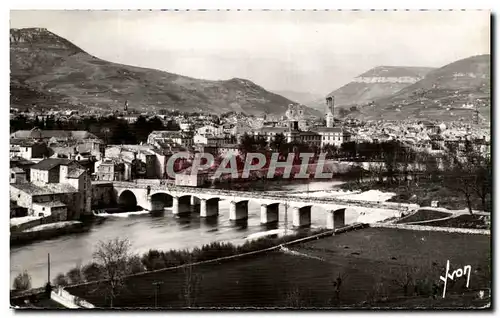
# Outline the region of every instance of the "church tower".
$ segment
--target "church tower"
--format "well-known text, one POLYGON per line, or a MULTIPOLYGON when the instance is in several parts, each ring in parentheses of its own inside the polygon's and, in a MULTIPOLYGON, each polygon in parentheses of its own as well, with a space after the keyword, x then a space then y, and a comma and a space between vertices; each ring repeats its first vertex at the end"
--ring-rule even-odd
POLYGON ((326 116, 326 126, 330 128, 334 126, 334 97, 332 96, 330 96, 326 98, 326 105, 327 109, 326 116))

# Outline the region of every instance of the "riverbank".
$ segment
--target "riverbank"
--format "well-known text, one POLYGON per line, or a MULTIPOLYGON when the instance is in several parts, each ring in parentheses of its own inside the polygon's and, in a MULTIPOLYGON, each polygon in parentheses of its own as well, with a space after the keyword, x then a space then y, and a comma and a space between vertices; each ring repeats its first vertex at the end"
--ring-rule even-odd
MULTIPOLYGON (((165 282, 157 291, 157 302, 159 307, 176 309, 186 307, 188 302, 193 307, 212 308, 216 307, 235 308, 307 307, 312 308, 332 308, 356 306, 364 301, 376 302, 381 299, 405 296, 416 296, 426 299, 434 293, 432 283, 438 284, 442 293, 442 286, 439 282, 439 276, 449 259, 456 265, 468 264, 472 266, 474 273, 469 289, 483 289, 491 287, 491 274, 489 269, 490 241, 489 236, 454 233, 425 232, 380 228, 365 228, 333 236, 327 236, 279 249, 270 250, 253 257, 237 258, 223 262, 209 262, 190 267, 188 272, 181 267, 135 275, 126 280, 124 288, 114 303, 116 307, 152 308, 155 302, 155 282, 165 282), (194 276, 197 283, 191 286, 193 293, 187 296, 184 292, 194 276), (412 276, 407 290, 401 283, 408 272, 412 276), (338 292, 334 284, 340 276, 342 280, 342 287, 338 292)), ((68 288, 68 292, 83 298, 100 307, 109 306, 102 291, 97 293, 94 285, 82 285, 68 288)), ((465 290, 463 284, 458 283, 447 288, 447 295, 458 295, 465 290)), ((411 308, 419 307, 418 301, 411 308)), ((455 304, 458 308, 464 303, 455 304)))
MULTIPOLYGON (((394 196, 388 200, 388 202, 409 203, 415 203, 421 206, 431 206, 433 201, 437 201, 440 207, 454 210, 458 210, 468 208, 464 194, 457 191, 454 191, 444 186, 440 182, 435 183, 428 180, 423 180, 417 183, 412 182, 409 187, 406 182, 397 182, 390 184, 386 182, 379 182, 371 180, 362 182, 350 181, 338 185, 338 189, 348 191, 360 191, 377 190, 394 193, 394 196)), ((481 202, 476 198, 472 196, 471 201, 473 209, 482 209, 481 202)))
POLYGON ((14 231, 10 233, 10 242, 11 246, 17 246, 31 243, 35 241, 51 239, 63 235, 84 232, 89 230, 90 226, 87 222, 75 221, 64 221, 62 222, 57 222, 39 225, 33 227, 22 231, 14 231))

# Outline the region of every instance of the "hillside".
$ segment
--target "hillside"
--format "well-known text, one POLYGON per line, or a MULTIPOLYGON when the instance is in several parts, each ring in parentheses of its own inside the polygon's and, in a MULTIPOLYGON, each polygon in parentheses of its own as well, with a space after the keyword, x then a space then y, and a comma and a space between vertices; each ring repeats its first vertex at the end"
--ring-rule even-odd
POLYGON ((335 106, 342 106, 348 109, 352 106, 359 107, 370 103, 378 98, 390 96, 404 88, 422 79, 433 68, 419 67, 381 66, 378 66, 364 73, 359 75, 347 84, 331 92, 328 96, 335 96, 335 106))
MULTIPOLYGON (((183 111, 199 111, 217 113, 232 111, 256 115, 263 114, 284 114, 291 100, 270 92, 248 80, 236 78, 228 80, 214 81, 197 79, 161 71, 119 64, 102 60, 85 52, 70 42, 45 29, 37 28, 10 30, 11 105, 20 108, 36 106, 40 108, 77 108, 122 109, 125 101, 129 100, 129 107, 141 110, 175 109, 183 111)), ((320 115, 317 111, 305 108, 306 115, 320 115)))
POLYGON ((490 64, 490 54, 466 58, 452 63, 430 72, 421 80, 400 90, 391 96, 377 99, 373 106, 364 107, 361 111, 361 117, 368 119, 382 118, 387 119, 419 119, 460 120, 469 121, 474 115, 474 109, 477 104, 480 115, 481 122, 489 122, 490 118, 491 91, 490 64))

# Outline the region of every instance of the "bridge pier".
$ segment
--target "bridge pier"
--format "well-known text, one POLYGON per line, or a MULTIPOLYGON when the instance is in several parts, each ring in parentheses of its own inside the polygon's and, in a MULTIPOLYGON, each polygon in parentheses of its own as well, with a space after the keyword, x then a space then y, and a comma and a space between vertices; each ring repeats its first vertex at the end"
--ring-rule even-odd
POLYGON ((206 200, 208 199, 201 199, 200 202, 200 217, 206 217, 217 216, 219 213, 219 199, 217 198, 206 200))
POLYGON ((345 209, 346 208, 342 209, 327 211, 327 229, 336 229, 345 226, 345 209))
POLYGON ((200 205, 200 199, 194 196, 191 196, 190 201, 190 205, 194 206, 199 205, 200 205))
POLYGON ((173 197, 173 200, 172 211, 174 215, 186 213, 189 213, 191 209, 190 208, 190 197, 188 196, 184 196, 182 197, 173 197))
POLYGON ((311 224, 311 206, 307 206, 302 208, 296 207, 293 208, 293 227, 299 228, 304 227, 309 227, 311 224))
POLYGON ((278 222, 279 218, 279 203, 276 203, 272 204, 261 204, 261 224, 266 224, 276 222, 278 222))
POLYGON ((248 219, 248 201, 243 201, 239 202, 231 201, 230 204, 230 220, 234 220, 233 221, 237 220, 248 219))
POLYGON ((158 201, 151 201, 150 199, 149 205, 149 209, 145 208, 147 207, 142 207, 150 211, 163 211, 165 206, 164 202, 158 201))

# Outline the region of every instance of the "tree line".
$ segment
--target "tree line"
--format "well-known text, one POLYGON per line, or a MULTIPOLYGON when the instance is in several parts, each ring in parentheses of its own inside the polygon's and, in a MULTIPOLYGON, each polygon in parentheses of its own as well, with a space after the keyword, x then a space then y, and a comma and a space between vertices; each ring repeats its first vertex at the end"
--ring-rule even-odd
POLYGON ((18 130, 30 130, 34 128, 38 128, 44 130, 86 130, 100 138, 108 144, 138 144, 142 142, 146 142, 148 136, 152 131, 159 130, 164 130, 177 131, 181 129, 175 121, 171 120, 164 124, 160 118, 156 117, 147 118, 140 115, 134 123, 130 123, 122 118, 113 116, 111 117, 88 117, 75 121, 62 121, 53 116, 48 116, 41 120, 37 117, 30 119, 23 115, 19 115, 10 121, 10 129, 12 133, 18 130))

